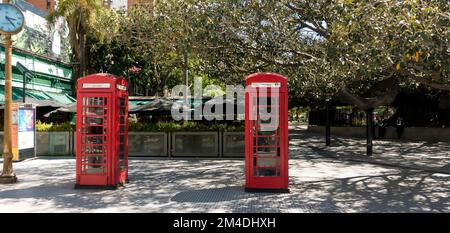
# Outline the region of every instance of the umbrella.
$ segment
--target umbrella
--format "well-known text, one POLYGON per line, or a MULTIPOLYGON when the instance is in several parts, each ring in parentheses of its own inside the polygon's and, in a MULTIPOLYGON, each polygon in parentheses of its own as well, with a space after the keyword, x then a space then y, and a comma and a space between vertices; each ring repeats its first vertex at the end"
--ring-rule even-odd
MULTIPOLYGON (((75 113, 77 112, 77 102, 72 102, 74 103, 67 104, 46 114, 43 116, 48 117, 52 114, 58 112, 75 113)), ((135 108, 139 106, 137 106, 133 104, 129 103, 129 106, 128 106, 130 110, 135 108)))
MULTIPOLYGON (((182 104, 182 102, 176 102, 167 98, 158 98, 160 99, 156 99, 151 102, 147 104, 137 106, 133 108, 130 108, 129 112, 131 113, 142 112, 171 112, 172 106, 175 104, 182 104)), ((190 108, 184 107, 184 110, 190 110, 190 108)))
POLYGON ((67 104, 61 107, 49 112, 44 115, 45 117, 49 117, 52 114, 58 112, 62 112, 75 113, 76 111, 76 102, 68 104, 67 104))

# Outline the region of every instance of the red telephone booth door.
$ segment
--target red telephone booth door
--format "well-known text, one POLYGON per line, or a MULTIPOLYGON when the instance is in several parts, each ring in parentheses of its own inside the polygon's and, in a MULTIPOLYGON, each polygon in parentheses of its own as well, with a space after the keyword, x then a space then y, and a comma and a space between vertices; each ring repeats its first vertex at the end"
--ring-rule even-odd
POLYGON ((288 159, 283 157, 285 148, 281 146, 281 140, 280 135, 281 131, 279 114, 281 109, 279 108, 284 104, 283 99, 278 96, 263 95, 253 92, 249 92, 249 105, 250 103, 249 114, 254 115, 254 119, 249 121, 250 125, 250 138, 254 139, 250 141, 253 155, 249 162, 249 173, 247 188, 250 189, 287 189, 286 178, 283 171, 286 169, 284 161, 288 159), (273 111, 274 112, 265 116, 265 113, 273 111), (271 103, 271 100, 276 100, 275 103, 271 103), (271 120, 267 119, 270 114, 271 120))
POLYGON ((263 191, 288 192, 288 146, 287 97, 286 78, 277 74, 267 73, 258 73, 248 76, 246 79, 247 86, 245 95, 246 101, 245 111, 246 125, 246 183, 245 187, 247 191, 263 191))
POLYGON ((77 105, 77 113, 81 115, 77 119, 77 130, 81 130, 81 133, 77 134, 77 147, 82 149, 76 153, 80 157, 77 161, 77 184, 80 185, 106 186, 110 184, 111 170, 112 162, 108 155, 111 148, 112 140, 109 136, 111 133, 111 122, 107 119, 111 119, 112 111, 110 107, 111 98, 111 94, 80 93, 81 104, 77 105))

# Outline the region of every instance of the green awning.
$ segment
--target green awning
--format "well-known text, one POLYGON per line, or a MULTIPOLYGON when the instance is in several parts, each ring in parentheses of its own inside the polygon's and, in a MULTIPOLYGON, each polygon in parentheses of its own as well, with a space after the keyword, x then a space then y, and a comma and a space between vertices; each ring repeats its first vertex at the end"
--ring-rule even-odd
POLYGON ((75 102, 75 100, 71 97, 65 93, 58 93, 46 92, 45 94, 49 96, 52 99, 56 101, 65 105, 65 104, 69 104, 75 102))
POLYGON ((134 105, 143 105, 148 104, 153 101, 150 100, 130 100, 128 101, 134 105))
MULTIPOLYGON (((76 102, 76 100, 72 97, 66 93, 60 93, 46 92, 35 90, 26 89, 26 97, 28 98, 32 98, 38 100, 51 100, 62 105, 70 104, 71 103, 76 102)), ((23 89, 21 88, 13 87, 12 92, 12 97, 13 101, 20 101, 23 97, 23 89)), ((4 104, 4 86, 0 84, 0 104, 4 104)))
MULTIPOLYGON (((19 100, 22 99, 23 96, 22 89, 13 87, 12 92, 12 97, 13 101, 19 100)), ((4 104, 4 86, 2 85, 0 85, 0 103, 4 104)))
POLYGON ((27 90, 26 93, 27 96, 40 100, 47 100, 51 99, 51 97, 47 95, 43 92, 34 90, 27 90))

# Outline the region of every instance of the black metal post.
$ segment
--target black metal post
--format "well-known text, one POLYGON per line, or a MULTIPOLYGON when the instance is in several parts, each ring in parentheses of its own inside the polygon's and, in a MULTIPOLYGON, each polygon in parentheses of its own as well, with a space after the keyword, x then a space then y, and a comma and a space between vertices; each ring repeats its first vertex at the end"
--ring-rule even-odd
POLYGON ((367 156, 371 156, 373 151, 373 129, 372 131, 373 123, 373 109, 368 109, 366 112, 366 123, 367 129, 366 127, 367 143, 367 156))
POLYGON ((23 98, 23 103, 27 102, 26 101, 26 73, 23 73, 23 91, 22 89, 23 94, 22 92, 23 98))
POLYGON ((330 133, 331 129, 330 131, 331 126, 330 119, 329 100, 328 102, 327 100, 326 105, 326 128, 325 132, 326 140, 326 146, 330 146, 331 142, 330 133))

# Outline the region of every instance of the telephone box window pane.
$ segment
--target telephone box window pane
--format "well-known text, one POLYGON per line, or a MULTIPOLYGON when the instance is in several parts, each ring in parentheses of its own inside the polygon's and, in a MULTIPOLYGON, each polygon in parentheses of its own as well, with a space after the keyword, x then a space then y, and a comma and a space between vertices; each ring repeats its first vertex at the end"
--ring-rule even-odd
POLYGON ((104 172, 104 168, 105 158, 102 156, 87 156, 85 161, 83 161, 85 165, 85 169, 84 173, 89 174, 105 173, 104 172))
POLYGON ((83 124, 98 125, 102 125, 104 121, 103 122, 103 118, 88 117, 84 117, 83 120, 83 124))
POLYGON ((257 162, 254 176, 279 176, 280 164, 280 162, 279 157, 269 158, 263 157, 265 158, 257 158, 257 162))
MULTIPOLYGON (((106 141, 103 140, 103 136, 83 136, 82 139, 85 144, 102 144, 106 141)), ((106 140, 106 137, 105 138, 106 140)))
POLYGON ((272 109, 271 106, 259 106, 259 111, 260 115, 264 114, 268 114, 272 113, 272 109))
POLYGON ((276 165, 276 160, 277 158, 276 157, 270 158, 264 157, 262 158, 258 158, 257 161, 257 166, 262 167, 275 167, 276 165))
POLYGON ((254 176, 276 176, 276 169, 271 167, 267 168, 258 168, 255 172, 254 176))
POLYGON ((258 147, 257 150, 257 154, 260 155, 271 155, 276 156, 277 154, 277 149, 279 148, 275 147, 258 147))
POLYGON ((107 131, 105 130, 107 129, 102 126, 87 126, 83 127, 83 128, 82 132, 86 134, 100 134, 100 135, 104 133, 104 131, 107 131))
POLYGON ((91 116, 94 115, 98 116, 102 116, 104 112, 104 108, 96 107, 84 107, 85 112, 86 114, 91 116))
POLYGON ((278 129, 278 126, 276 125, 263 124, 259 126, 258 134, 261 135, 271 135, 275 134, 278 129))
POLYGON ((277 141, 278 136, 276 137, 258 137, 258 144, 256 145, 261 146, 278 146, 277 143, 278 139, 277 141))
POLYGON ((259 96, 257 100, 258 101, 258 105, 262 105, 262 107, 269 107, 273 105, 278 105, 277 101, 278 102, 279 102, 278 97, 274 96, 259 96))
POLYGON ((102 154, 106 153, 106 149, 104 149, 104 147, 100 145, 86 145, 82 147, 82 149, 84 154, 102 154))
POLYGON ((103 101, 104 98, 102 97, 87 97, 87 101, 83 102, 84 105, 103 105, 104 102, 103 101))

